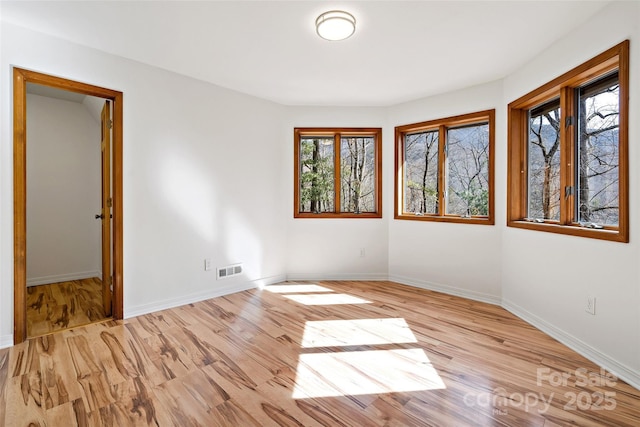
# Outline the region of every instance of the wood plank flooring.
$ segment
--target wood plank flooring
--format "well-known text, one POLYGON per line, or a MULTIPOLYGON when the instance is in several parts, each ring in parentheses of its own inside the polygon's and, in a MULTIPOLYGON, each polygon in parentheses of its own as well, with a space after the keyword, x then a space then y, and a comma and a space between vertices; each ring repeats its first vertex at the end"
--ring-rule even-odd
POLYGON ((43 285, 27 287, 27 336, 34 337, 69 328, 73 328, 106 319, 102 301, 102 282, 98 277, 43 285))
POLYGON ((640 426, 640 392, 619 380, 500 307, 386 282, 307 282, 274 285, 120 321, 112 320, 36 338, 0 352, 0 425, 11 426, 514 426, 640 426))

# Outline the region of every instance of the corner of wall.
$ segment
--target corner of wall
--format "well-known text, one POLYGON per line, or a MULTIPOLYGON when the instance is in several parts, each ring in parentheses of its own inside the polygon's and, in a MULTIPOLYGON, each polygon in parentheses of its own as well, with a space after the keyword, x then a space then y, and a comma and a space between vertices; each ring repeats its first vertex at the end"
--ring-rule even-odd
POLYGON ((502 301, 500 296, 479 292, 457 287, 450 286, 429 281, 397 275, 390 275, 389 280, 402 284, 419 288, 456 296, 487 303, 495 305, 501 305, 502 301))

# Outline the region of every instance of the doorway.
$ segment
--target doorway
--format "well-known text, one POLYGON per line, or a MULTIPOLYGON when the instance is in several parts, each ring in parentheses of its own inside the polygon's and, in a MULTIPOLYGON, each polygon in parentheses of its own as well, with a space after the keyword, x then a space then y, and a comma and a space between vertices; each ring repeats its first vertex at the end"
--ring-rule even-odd
MULTIPOLYGON (((95 165, 100 170, 100 191, 96 186, 95 191, 100 200, 100 208, 94 220, 100 220, 100 271, 98 280, 75 280, 61 284, 62 293, 86 287, 83 292, 92 287, 102 292, 93 308, 100 308, 104 316, 121 319, 123 315, 122 262, 122 92, 112 90, 18 68, 13 68, 14 108, 14 343, 18 344, 26 339, 28 334, 27 325, 27 243, 27 223, 27 143, 27 88, 38 87, 45 91, 67 94, 71 97, 88 96, 94 100, 103 99, 99 116, 101 124, 100 137, 100 165, 95 165)), ((71 306, 57 307, 58 312, 51 313, 51 321, 60 320, 61 326, 68 319, 71 308, 80 309, 71 302, 71 306)), ((49 256, 54 260, 63 253, 54 249, 49 256)), ((29 210, 33 228, 37 223, 29 210)), ((39 147, 29 146, 31 153, 39 147)), ((38 305, 38 299, 31 303, 38 305)), ((56 150, 55 144, 51 149, 56 150)))

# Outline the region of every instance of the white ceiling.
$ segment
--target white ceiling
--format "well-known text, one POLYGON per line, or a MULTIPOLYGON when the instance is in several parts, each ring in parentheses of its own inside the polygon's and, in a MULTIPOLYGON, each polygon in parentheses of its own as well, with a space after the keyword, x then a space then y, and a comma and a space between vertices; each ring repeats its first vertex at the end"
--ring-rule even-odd
POLYGON ((533 57, 602 8, 608 1, 364 1, 348 2, 327 0, 323 1, 198 1, 58 2, 4 1, 0 2, 2 20, 118 55, 287 105, 386 106, 500 79, 527 63, 533 57), (330 9, 345 9, 357 18, 357 29, 354 36, 342 42, 328 42, 315 35, 314 21, 319 14, 330 9))

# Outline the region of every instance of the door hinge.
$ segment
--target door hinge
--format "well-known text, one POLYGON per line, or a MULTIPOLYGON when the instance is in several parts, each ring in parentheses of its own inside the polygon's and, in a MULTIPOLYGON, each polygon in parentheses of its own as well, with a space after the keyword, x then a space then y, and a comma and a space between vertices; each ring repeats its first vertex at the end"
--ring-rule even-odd
POLYGON ((111 208, 112 206, 112 198, 108 198, 107 201, 107 207, 111 208))
POLYGON ((107 124, 109 129, 112 129, 113 127, 113 122, 112 120, 108 120, 108 123, 107 124))

